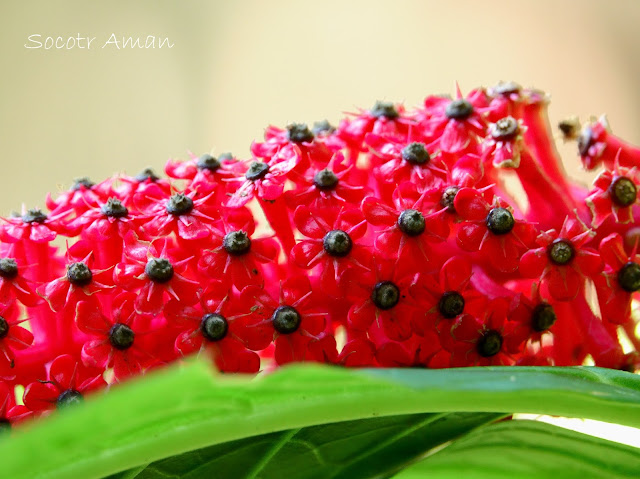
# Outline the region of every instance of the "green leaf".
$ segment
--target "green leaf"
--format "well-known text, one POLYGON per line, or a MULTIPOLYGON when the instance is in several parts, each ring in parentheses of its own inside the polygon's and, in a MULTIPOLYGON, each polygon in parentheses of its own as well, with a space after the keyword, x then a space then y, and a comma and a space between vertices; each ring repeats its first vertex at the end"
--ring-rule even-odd
POLYGON ((228 375, 213 375, 208 366, 200 361, 185 366, 170 368, 115 388, 102 397, 90 399, 74 410, 66 410, 4 439, 0 445, 3 478, 71 478, 101 477, 149 464, 177 455, 246 438, 347 421, 429 413, 489 412, 508 414, 514 412, 547 414, 596 419, 640 427, 640 378, 629 373, 591 368, 475 368, 440 370, 405 369, 401 370, 350 370, 314 365, 295 365, 255 379, 228 375))
POLYGON ((469 479, 533 479, 559 477, 565 479, 597 479, 637 478, 640 470, 640 450, 635 448, 568 430, 542 422, 519 420, 496 423, 473 432, 397 475, 393 479, 458 479, 462 477, 469 479))
POLYGON ((212 446, 162 460, 132 472, 111 477, 121 479, 127 478, 146 479, 158 478, 169 479, 177 478, 194 479, 205 477, 278 479, 284 477, 299 477, 323 479, 352 479, 378 476, 382 471, 391 474, 429 450, 502 416, 495 413, 441 413, 391 416, 380 418, 337 423, 290 430, 253 437, 212 446))

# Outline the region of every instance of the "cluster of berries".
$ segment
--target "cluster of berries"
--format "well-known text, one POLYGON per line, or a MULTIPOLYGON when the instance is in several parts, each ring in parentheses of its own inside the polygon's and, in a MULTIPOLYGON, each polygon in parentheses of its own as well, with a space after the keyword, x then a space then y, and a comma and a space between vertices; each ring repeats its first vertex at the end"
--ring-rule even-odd
POLYGON ((230 154, 197 156, 165 164, 166 180, 147 170, 135 177, 117 176, 96 185, 85 177, 55 198, 47 197, 47 213, 33 208, 0 223, 0 427, 80 401, 86 393, 195 353, 208 354, 222 372, 254 373, 293 361, 312 361, 354 367, 453 367, 483 365, 579 365, 589 361, 605 367, 633 370, 640 366, 640 342, 632 309, 633 296, 640 288, 638 173, 640 151, 612 135, 603 119, 582 128, 575 120, 560 123, 565 139, 576 139, 585 168, 605 167, 590 190, 565 176, 548 126, 546 94, 510 82, 472 91, 467 97, 428 96, 421 107, 409 112, 401 105, 378 101, 372 109, 350 115, 335 127, 326 122, 266 128, 265 141, 253 143, 251 160, 239 160, 230 154))

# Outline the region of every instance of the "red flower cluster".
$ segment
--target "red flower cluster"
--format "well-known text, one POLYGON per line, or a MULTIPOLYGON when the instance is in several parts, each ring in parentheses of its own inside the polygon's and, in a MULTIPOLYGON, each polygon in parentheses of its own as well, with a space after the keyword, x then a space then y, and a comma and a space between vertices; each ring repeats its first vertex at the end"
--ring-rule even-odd
POLYGON ((547 96, 506 82, 490 89, 478 88, 465 97, 429 97, 414 111, 386 101, 346 118, 335 128, 325 121, 310 128, 304 124, 267 128, 264 142, 254 142, 247 162, 227 153, 216 158, 208 154, 166 164, 167 181, 147 169, 135 177, 116 177, 96 185, 85 178, 46 204, 49 213, 33 208, 0 223, 0 427, 83 400, 87 394, 191 354, 205 354, 224 372, 254 373, 293 361, 313 361, 353 367, 417 366, 434 368, 482 365, 582 365, 589 357, 599 366, 631 370, 640 367, 639 343, 633 300, 640 288, 638 201, 640 150, 613 137, 602 120, 586 128, 579 139, 579 150, 588 169, 605 165, 591 191, 565 177, 546 124, 547 96), (525 195, 513 196, 504 177, 519 182, 525 195), (24 387, 24 398, 15 397, 16 385, 24 387))

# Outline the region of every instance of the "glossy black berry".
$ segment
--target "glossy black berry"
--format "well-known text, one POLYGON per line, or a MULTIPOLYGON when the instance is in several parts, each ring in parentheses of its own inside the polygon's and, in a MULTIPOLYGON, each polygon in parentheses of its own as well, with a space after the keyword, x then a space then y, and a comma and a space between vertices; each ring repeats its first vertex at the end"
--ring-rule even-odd
POLYGON ((56 409, 63 409, 73 405, 79 404, 83 402, 83 395, 79 391, 72 389, 67 389, 61 393, 58 397, 56 401, 56 409))
POLYGON ((328 169, 324 169, 317 172, 314 176, 313 182, 316 187, 321 190, 326 191, 335 189, 339 181, 338 177, 336 176, 334 172, 328 169))
POLYGON ((216 158, 209 154, 203 154, 197 159, 196 164, 197 168, 201 170, 208 170, 214 172, 218 170, 221 165, 220 161, 216 158))
POLYGON ((115 218, 120 218, 128 216, 128 209, 123 205, 119 199, 115 198, 109 198, 105 204, 101 207, 101 211, 105 216, 115 218))
POLYGON ((446 291, 441 297, 438 303, 438 309, 443 318, 452 319, 459 315, 464 311, 465 303, 464 297, 458 291, 446 291))
POLYGON ((287 137, 289 141, 296 143, 309 142, 313 141, 314 135, 307 125, 303 124, 294 123, 286 126, 287 132, 287 137))
POLYGON ((397 305, 400 299, 400 290, 392 281, 383 281, 376 284, 373 289, 371 296, 372 301, 376 307, 382 310, 388 310, 397 305))
POLYGON ((426 148, 424 143, 417 142, 413 142, 408 145, 402 150, 401 155, 403 160, 413 165, 422 165, 428 163, 430 160, 430 156, 426 148))
POLYGON ((8 334, 10 326, 4 317, 0 316, 0 340, 6 337, 8 334))
POLYGON ((47 215, 38 209, 30 209, 22 216, 22 220, 26 223, 44 223, 47 219, 47 215))
POLYGON ((635 292, 640 290, 640 265, 634 262, 628 262, 618 271, 617 279, 619 284, 622 289, 628 292, 635 292))
POLYGON ((151 168, 145 168, 134 178, 139 182, 144 182, 148 180, 152 182, 155 182, 160 179, 155 173, 153 169, 151 168))
POLYGON ((204 315, 201 321, 200 330, 205 338, 210 341, 220 341, 228 334, 228 322, 222 315, 215 313, 204 315))
POLYGON ((447 212, 452 213, 456 213, 454 202, 456 195, 460 188, 456 186, 451 186, 444 189, 440 201, 440 205, 445 208, 447 208, 447 212))
POLYGON ((519 124, 513 117, 507 116, 490 125, 489 132, 493 139, 497 141, 506 141, 511 140, 517 137, 520 132, 519 124))
POLYGON ((482 334, 476 345, 478 354, 483 357, 491 357, 499 353, 502 347, 503 342, 503 338, 501 334, 497 331, 493 330, 488 330, 482 334))
POLYGON ((323 120, 314 123, 312 130, 313 134, 317 136, 321 134, 330 134, 334 132, 336 128, 330 124, 328 120, 323 120))
POLYGON ((398 227, 401 231, 409 236, 417 236, 421 234, 425 231, 425 219, 421 212, 413 209, 407 209, 402 211, 397 220, 398 227))
POLYGON ((386 119, 393 120, 399 117, 399 114, 392 102, 387 102, 377 101, 374 106, 370 111, 371 115, 377 118, 385 117, 386 119))
POLYGON ((497 207, 490 210, 486 218, 486 224, 489 231, 496 235, 501 235, 509 233, 515 225, 515 221, 510 211, 505 208, 497 207))
POLYGON ((174 193, 169 199, 166 204, 166 212, 174 216, 179 216, 188 214, 192 211, 194 206, 193 201, 191 198, 182 193, 174 193))
POLYGON ((542 332, 548 330, 555 322, 557 318, 555 312, 553 308, 550 304, 546 303, 541 303, 535 307, 532 313, 532 317, 531 326, 534 331, 538 332, 542 332))
POLYGON ((630 179, 626 177, 620 177, 611 183, 609 190, 609 194, 613 203, 621 207, 627 207, 636 202, 637 196, 637 188, 634 182, 630 179))
POLYGON ((269 166, 267 163, 260 161, 253 161, 250 165, 245 175, 246 179, 251 181, 255 181, 261 179, 265 177, 269 171, 269 166))
POLYGON ((297 310, 290 306, 279 306, 274 312, 271 318, 272 323, 276 331, 282 334, 290 334, 296 331, 300 327, 301 321, 301 317, 297 310))
POLYGON ((135 334, 132 329, 128 326, 122 323, 115 323, 111 328, 109 332, 109 340, 111 345, 115 348, 119 350, 125 350, 129 348, 133 345, 135 334))
POLYGON ((447 118, 461 121, 465 120, 470 117, 473 113, 474 109, 472 104, 465 99, 457 99, 450 102, 447 106, 445 110, 445 114, 447 118))
POLYGON ((83 177, 75 180, 73 185, 71 189, 74 191, 80 190, 81 188, 90 189, 96 185, 87 177, 83 177))
POLYGON ((18 274, 18 267, 15 259, 11 258, 0 258, 0 277, 7 279, 11 279, 15 278, 18 274))
POLYGON ((240 230, 238 231, 234 231, 227 233, 223 239, 223 246, 227 253, 234 256, 240 256, 250 252, 251 240, 246 232, 240 230))
POLYGON ((558 265, 564 265, 568 263, 573 259, 575 252, 573 246, 567 241, 560 239, 553 242, 548 248, 548 253, 550 258, 552 262, 558 265))
POLYGON ((74 285, 82 287, 88 285, 92 280, 92 273, 88 266, 83 262, 76 262, 67 266, 67 273, 66 275, 69 282, 74 285))
POLYGON ((349 254, 353 246, 352 241, 348 234, 341 230, 332 230, 325 234, 323 241, 324 250, 330 255, 336 257, 343 257, 349 254))
POLYGON ((171 280, 174 274, 173 268, 169 260, 162 258, 150 258, 145 267, 145 273, 149 279, 156 283, 165 283, 171 280))

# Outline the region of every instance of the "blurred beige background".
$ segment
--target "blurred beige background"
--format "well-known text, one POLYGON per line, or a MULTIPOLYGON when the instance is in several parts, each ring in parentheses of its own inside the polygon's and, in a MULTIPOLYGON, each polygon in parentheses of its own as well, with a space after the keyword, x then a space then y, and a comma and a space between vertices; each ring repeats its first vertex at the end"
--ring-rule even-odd
MULTIPOLYGON (((456 79, 465 92, 474 87, 511 79, 548 91, 552 96, 552 122, 574 113, 584 118, 606 112, 616 133, 640 144, 640 55, 640 0, 422 1, 234 1, 105 1, 3 1, 0 5, 0 56, 2 63, 0 98, 0 137, 1 159, 0 216, 22 206, 43 206, 45 193, 71 184, 74 178, 86 175, 97 181, 119 170, 134 174, 147 165, 160 170, 168 157, 185 157, 187 148, 197 153, 231 151, 246 157, 252 140, 260 138, 265 125, 327 118, 335 122, 343 112, 371 106, 377 99, 403 101, 409 106, 417 104, 429 93, 451 93, 456 79), (25 49, 28 35, 75 37, 79 35, 97 37, 90 50, 25 49), (112 35, 168 37, 175 47, 161 50, 119 50, 99 47, 112 35)), ((568 170, 577 171, 575 144, 561 148, 568 170)))

